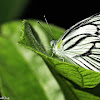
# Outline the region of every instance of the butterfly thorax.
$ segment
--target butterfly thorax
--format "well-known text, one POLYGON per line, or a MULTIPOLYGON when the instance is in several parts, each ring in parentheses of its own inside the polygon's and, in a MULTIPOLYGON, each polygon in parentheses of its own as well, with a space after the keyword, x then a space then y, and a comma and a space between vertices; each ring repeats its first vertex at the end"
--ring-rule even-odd
POLYGON ((63 57, 63 56, 64 52, 63 54, 64 50, 62 44, 63 41, 58 42, 57 40, 55 43, 54 41, 53 48, 53 53, 61 57, 63 57))

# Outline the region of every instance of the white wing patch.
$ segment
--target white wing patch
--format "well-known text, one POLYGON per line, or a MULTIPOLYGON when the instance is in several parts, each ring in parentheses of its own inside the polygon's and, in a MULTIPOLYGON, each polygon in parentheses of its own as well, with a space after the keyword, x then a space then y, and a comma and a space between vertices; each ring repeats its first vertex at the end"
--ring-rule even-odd
POLYGON ((97 31, 97 27, 93 25, 85 25, 87 26, 83 26, 77 29, 72 31, 72 32, 65 37, 68 37, 64 39, 63 42, 64 42, 77 35, 83 34, 87 34, 88 33, 92 35, 97 35, 95 34, 97 31))
POLYGON ((77 35, 85 33, 89 33, 93 35, 95 35, 93 34, 97 31, 97 27, 93 25, 87 25, 83 26, 79 28, 78 29, 71 32, 70 34, 72 34, 77 35), (74 34, 74 33, 75 33, 76 34, 74 34))
POLYGON ((95 43, 95 47, 97 48, 100 48, 100 43, 95 43))

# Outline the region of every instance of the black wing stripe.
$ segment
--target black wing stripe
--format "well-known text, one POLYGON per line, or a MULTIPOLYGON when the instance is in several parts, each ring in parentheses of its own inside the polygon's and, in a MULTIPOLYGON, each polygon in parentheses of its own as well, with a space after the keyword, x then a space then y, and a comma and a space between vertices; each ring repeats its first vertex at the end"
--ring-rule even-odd
POLYGON ((85 59, 90 63, 92 63, 90 64, 96 67, 94 68, 98 68, 96 69, 100 70, 100 63, 94 59, 90 58, 92 57, 87 56, 83 59, 85 59))
POLYGON ((70 46, 63 51, 65 51, 72 48, 77 45, 83 40, 88 37, 85 37, 87 36, 83 37, 70 46))
POLYGON ((83 40, 88 37, 86 36, 81 38, 73 44, 71 46, 64 50, 65 51, 72 48, 77 45, 83 40))
POLYGON ((65 45, 70 41, 75 38, 82 35, 84 36, 93 37, 97 37, 89 33, 83 33, 85 34, 80 34, 73 37, 69 39, 63 43, 63 47, 65 45))
POLYGON ((96 57, 91 57, 91 55, 88 56, 88 57, 97 62, 100 63, 100 58, 96 57))
POLYGON ((100 72, 100 69, 99 69, 88 61, 84 58, 83 57, 80 57, 76 58, 79 62, 76 61, 76 63, 80 65, 80 66, 84 68, 87 67, 86 69, 88 69, 98 72, 100 72), (84 64, 85 66, 86 67, 83 66, 84 64))
MULTIPOLYGON (((100 24, 98 24, 94 23, 100 21, 99 19, 93 21, 90 23, 92 23, 96 25, 100 25, 100 24)), ((100 16, 99 17, 100 19, 100 16)))
MULTIPOLYGON (((86 38, 89 38, 89 37, 97 37, 97 36, 94 36, 90 34, 85 36, 83 35, 83 37, 80 35, 79 36, 81 36, 81 37, 75 36, 75 38, 72 38, 65 42, 63 45, 64 47, 66 44, 70 44, 70 46, 67 45, 66 47, 68 47, 64 49, 65 52, 66 50, 73 48, 76 46, 80 43, 83 42, 86 38), (75 40, 74 43, 70 41, 75 40), (77 38, 78 38, 78 41, 77 38), (79 39, 80 38, 80 39, 79 39)), ((89 42, 92 43, 92 42, 89 42)), ((93 43, 94 44, 95 42, 93 43)), ((93 41, 94 41, 94 40, 93 41)))
POLYGON ((74 60, 77 64, 86 69, 88 69, 93 70, 85 64, 83 59, 80 57, 76 58, 74 58, 73 62, 74 60))
MULTIPOLYGON (((64 36, 63 36, 62 40, 64 40, 67 36, 68 34, 72 32, 72 31, 77 29, 81 26, 83 26, 81 25, 85 26, 85 23, 91 19, 88 18, 83 21, 78 23, 77 22, 77 26, 76 24, 69 29, 69 32, 68 30, 64 36)), ((92 17, 92 16, 91 15, 91 17, 92 17)))
POLYGON ((83 58, 86 62, 84 63, 87 63, 89 68, 95 71, 99 71, 98 70, 100 71, 100 69, 98 68, 89 61, 84 57, 84 59, 82 56, 82 60, 83 58))

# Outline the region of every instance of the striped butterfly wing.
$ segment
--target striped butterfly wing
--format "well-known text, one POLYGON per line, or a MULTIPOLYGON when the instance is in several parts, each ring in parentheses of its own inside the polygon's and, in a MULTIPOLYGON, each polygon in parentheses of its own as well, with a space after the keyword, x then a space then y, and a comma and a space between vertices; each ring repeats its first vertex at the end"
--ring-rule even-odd
POLYGON ((100 72, 100 15, 98 14, 99 15, 94 15, 81 21, 73 26, 65 32, 65 33, 58 41, 58 42, 62 40, 63 40, 62 46, 64 51, 63 52, 64 56, 66 56, 70 58, 72 60, 77 64, 84 68, 93 70, 97 72, 100 72))

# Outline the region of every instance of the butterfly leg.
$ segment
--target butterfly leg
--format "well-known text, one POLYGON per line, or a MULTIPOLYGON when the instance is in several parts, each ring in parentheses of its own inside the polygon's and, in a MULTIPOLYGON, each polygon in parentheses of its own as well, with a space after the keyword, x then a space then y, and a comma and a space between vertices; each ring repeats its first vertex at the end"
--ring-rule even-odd
POLYGON ((60 57, 61 61, 62 59, 64 63, 64 58, 60 57))
POLYGON ((52 58, 53 56, 53 52, 51 56, 52 58))

